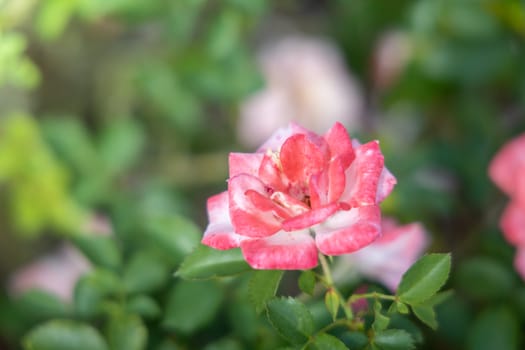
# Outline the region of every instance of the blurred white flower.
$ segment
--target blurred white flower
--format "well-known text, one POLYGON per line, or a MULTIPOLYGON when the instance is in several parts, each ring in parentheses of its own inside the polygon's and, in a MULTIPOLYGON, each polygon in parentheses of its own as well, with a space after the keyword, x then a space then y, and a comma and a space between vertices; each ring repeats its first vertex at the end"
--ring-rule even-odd
POLYGON ((395 220, 388 218, 383 218, 382 223, 382 237, 360 251, 342 256, 333 272, 336 279, 344 279, 347 274, 353 270, 366 277, 372 280, 379 281, 392 291, 396 291, 402 276, 409 268, 423 253, 429 245, 430 239, 421 224, 414 223, 398 226, 395 220))
POLYGON ((363 103, 360 90, 354 78, 349 75, 343 58, 335 46, 325 40, 300 37, 288 37, 263 48, 259 56, 260 67, 266 83, 266 88, 247 99, 241 106, 238 133, 239 140, 248 146, 258 146, 276 130, 287 125, 290 121, 294 121, 315 132, 324 132, 338 120, 351 130, 358 130, 360 122, 359 120, 363 103))
POLYGON ((66 243, 55 252, 40 258, 18 269, 12 276, 8 287, 11 295, 15 296, 20 295, 31 289, 40 289, 50 293, 54 294, 64 301, 69 302, 72 300, 74 288, 77 281, 80 277, 91 269, 91 265, 87 260, 76 248, 66 243))

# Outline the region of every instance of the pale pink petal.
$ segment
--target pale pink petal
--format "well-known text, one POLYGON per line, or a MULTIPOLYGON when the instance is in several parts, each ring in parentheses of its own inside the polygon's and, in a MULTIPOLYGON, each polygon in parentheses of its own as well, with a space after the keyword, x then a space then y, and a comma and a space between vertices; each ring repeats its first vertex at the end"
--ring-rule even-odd
POLYGON ((514 197, 518 182, 522 182, 525 177, 525 134, 523 134, 504 145, 492 160, 489 166, 489 175, 496 185, 509 196, 514 197))
POLYGON ((263 210, 254 204, 252 200, 255 196, 245 195, 251 190, 263 195, 265 194, 267 190, 264 184, 257 178, 253 176, 245 174, 241 174, 229 179, 228 183, 229 203, 229 213, 235 232, 241 235, 251 237, 265 237, 273 234, 281 229, 281 225, 277 217, 277 213, 270 208, 263 210))
POLYGON ((317 249, 313 239, 309 234, 308 230, 288 232, 281 231, 269 237, 257 239, 249 239, 241 242, 241 249, 244 256, 249 265, 256 269, 268 269, 297 270, 310 269, 317 266, 317 249))
POLYGON ((342 162, 342 166, 346 169, 351 163, 355 157, 355 153, 353 149, 352 142, 345 128, 341 123, 336 122, 333 127, 328 130, 324 137, 329 146, 330 150, 332 154, 332 158, 336 157, 340 158, 342 162))
POLYGON ((394 187, 397 183, 397 181, 393 174, 385 167, 384 167, 381 173, 378 186, 376 199, 377 203, 381 202, 390 194, 394 187))
POLYGON ((338 255, 350 253, 360 249, 370 244, 380 236, 380 211, 378 205, 372 205, 353 208, 346 211, 341 211, 329 218, 324 222, 314 227, 316 234, 316 243, 320 251, 327 255, 338 255))
POLYGON ((311 227, 324 221, 329 217, 335 213, 340 209, 339 203, 330 203, 330 204, 317 208, 313 209, 302 214, 289 219, 283 221, 282 226, 283 230, 287 231, 291 231, 303 229, 311 227))
POLYGON ((424 229, 419 223, 414 223, 406 225, 393 227, 390 222, 383 222, 382 226, 383 230, 383 235, 370 245, 354 253, 344 256, 344 260, 363 275, 369 278, 380 281, 392 291, 396 290, 402 276, 424 251, 427 247, 429 243, 429 238, 424 229))
POLYGON ((500 222, 500 226, 503 232, 505 237, 511 244, 521 246, 525 246, 525 208, 516 202, 512 200, 507 206, 504 211, 501 217, 500 222))
POLYGON ((523 280, 525 281, 525 246, 523 246, 518 248, 514 261, 514 265, 516 270, 523 280))
POLYGON ((373 141, 360 146, 355 149, 356 157, 350 166, 346 171, 346 187, 345 191, 341 197, 341 201, 347 202, 352 206, 372 205, 377 203, 379 180, 384 167, 384 159, 379 147, 378 141, 373 141))
POLYGON ((314 134, 308 130, 293 122, 292 122, 286 127, 280 128, 272 134, 272 135, 264 144, 259 147, 258 152, 265 152, 269 150, 274 151, 274 152, 279 151, 281 147, 286 140, 293 135, 300 134, 314 134))
POLYGON ((231 178, 239 174, 245 173, 254 176, 258 176, 260 166, 264 155, 260 153, 229 153, 229 177, 231 178))
POLYGON ((324 140, 320 137, 300 134, 289 137, 282 146, 280 152, 280 158, 283 172, 292 182, 301 183, 307 183, 312 175, 316 174, 322 171, 327 167, 330 156, 328 146, 324 140))
POLYGON ((202 239, 202 243, 211 247, 218 249, 230 249, 235 247, 239 247, 241 241, 243 237, 235 233, 229 216, 228 197, 228 192, 226 191, 211 197, 207 200, 207 206, 209 223, 202 239))

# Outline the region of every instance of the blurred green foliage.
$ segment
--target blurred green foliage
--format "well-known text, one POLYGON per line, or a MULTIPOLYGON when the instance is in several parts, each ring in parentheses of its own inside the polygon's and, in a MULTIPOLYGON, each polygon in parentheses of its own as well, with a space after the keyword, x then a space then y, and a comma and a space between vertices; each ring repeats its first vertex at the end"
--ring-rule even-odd
MULTIPOLYGON (((512 267, 513 249, 502 240, 497 223, 506 200, 491 184, 486 174, 490 159, 505 141, 525 130, 525 3, 520 0, 355 0, 351 1, 189 0, 158 1, 142 0, 0 0, 0 255, 9 257, 10 268, 26 262, 28 250, 38 253, 66 236, 90 261, 94 268, 77 282, 70 304, 45 291, 30 291, 16 298, 0 292, 0 348, 70 349, 61 340, 90 344, 92 349, 276 349, 285 343, 255 311, 249 301, 250 275, 191 283, 172 276, 183 260, 198 244, 205 221, 205 197, 222 190, 227 176, 227 152, 240 149, 234 136, 240 103, 264 84, 254 53, 260 43, 291 31, 330 38, 341 48, 349 68, 363 86, 366 108, 363 129, 355 132, 363 139, 379 138, 388 168, 396 175, 399 184, 382 209, 403 221, 422 221, 433 235, 435 251, 452 251, 454 295, 437 307, 438 332, 419 331, 414 318, 391 319, 402 330, 394 335, 379 329, 374 341, 379 348, 391 348, 412 338, 423 349, 518 349, 524 346, 525 288, 512 267), (380 90, 373 81, 374 51, 382 34, 398 29, 408 36, 414 53, 395 83, 380 90), (110 219, 112 236, 92 235, 91 219, 99 214, 110 219)), ((183 265, 178 275, 193 277, 221 276, 225 268, 248 269, 237 251, 227 252, 220 264, 212 264, 206 248, 199 247, 201 265, 183 265)), ((308 316, 308 327, 326 324, 331 316, 315 302, 304 312, 302 304, 292 305, 308 316)), ((357 350, 368 345, 361 333, 345 330, 339 338, 357 350)), ((312 347, 343 346, 328 335, 314 339, 312 347)), ((274 300, 277 318, 288 299, 274 300)), ((10 277, 1 268, 0 284, 7 286, 10 277)), ((289 285, 284 294, 297 291, 289 285)))

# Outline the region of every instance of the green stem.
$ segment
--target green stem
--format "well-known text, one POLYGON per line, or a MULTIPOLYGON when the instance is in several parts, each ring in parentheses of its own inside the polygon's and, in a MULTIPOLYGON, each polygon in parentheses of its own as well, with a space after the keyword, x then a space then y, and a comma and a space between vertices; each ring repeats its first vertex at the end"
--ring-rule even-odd
POLYGON ((357 300, 361 299, 370 298, 376 299, 391 300, 395 301, 398 298, 395 296, 389 295, 376 292, 371 292, 369 293, 359 294, 355 294, 351 296, 348 300, 348 303, 352 303, 357 300))
POLYGON ((327 286, 332 288, 335 286, 334 285, 330 269, 328 265, 328 263, 325 256, 321 253, 319 253, 319 258, 324 275, 326 282, 327 286))

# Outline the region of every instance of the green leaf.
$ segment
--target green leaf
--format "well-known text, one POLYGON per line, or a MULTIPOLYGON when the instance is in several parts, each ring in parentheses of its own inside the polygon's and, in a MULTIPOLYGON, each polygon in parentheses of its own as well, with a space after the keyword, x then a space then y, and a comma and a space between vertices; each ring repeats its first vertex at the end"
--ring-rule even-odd
POLYGON ((306 270, 301 272, 300 277, 299 275, 298 283, 300 290, 307 294, 312 295, 313 295, 314 290, 316 281, 315 274, 312 270, 306 270))
POLYGON ((249 298, 255 307, 256 313, 261 313, 265 308, 268 300, 275 296, 284 272, 280 270, 262 270, 258 271, 254 271, 252 277, 249 282, 248 288, 249 298))
POLYGON ((390 318, 386 316, 381 313, 382 307, 382 305, 380 301, 376 300, 374 304, 374 318, 375 318, 374 322, 372 326, 375 332, 379 332, 383 331, 387 328, 390 321, 390 318))
POLYGON ((88 349, 93 350, 107 350, 108 346, 97 330, 89 325, 68 320, 52 320, 36 327, 27 334, 23 339, 23 346, 25 350, 84 350, 88 349))
POLYGON ((74 303, 76 312, 83 317, 90 317, 99 314, 102 310, 103 303, 106 297, 110 295, 117 294, 121 288, 119 279, 112 273, 108 271, 98 269, 100 270, 95 270, 86 275, 82 276, 75 286, 74 295, 74 303))
POLYGON ((401 314, 407 314, 409 313, 409 309, 407 305, 403 303, 398 301, 394 301, 389 308, 388 312, 389 314, 393 314, 397 312, 401 314))
POLYGON ((412 305, 412 310, 418 319, 419 319, 424 323, 434 330, 437 329, 438 323, 437 325, 436 315, 433 306, 424 304, 425 305, 412 305))
POLYGON ((467 334, 467 350, 497 350, 501 349, 510 350, 516 350, 519 348, 520 336, 519 322, 515 314, 509 309, 505 307, 492 307, 482 312, 472 324, 467 334))
POLYGON ((294 344, 301 344, 307 341, 308 337, 314 332, 314 325, 312 316, 304 304, 296 299, 288 297, 290 298, 275 298, 267 302, 267 315, 272 325, 280 335, 294 344))
POLYGON ((210 322, 216 314, 220 306, 224 294, 223 289, 219 287, 215 281, 180 281, 171 290, 167 301, 165 315, 164 319, 162 323, 165 328, 187 334, 191 333, 210 322))
POLYGON ((15 300, 14 304, 17 311, 25 318, 34 321, 41 321, 49 318, 62 317, 68 313, 68 309, 64 303, 55 295, 42 290, 32 289, 24 293, 15 300))
POLYGON ((347 347, 351 349, 364 349, 367 345, 369 342, 369 338, 363 333, 359 331, 348 331, 346 332, 345 332, 340 335, 340 339, 344 342, 347 347))
POLYGON ((451 264, 451 258, 450 254, 430 254, 422 257, 404 274, 400 283, 397 293, 401 301, 410 304, 419 303, 428 299, 436 293, 445 283, 449 275, 451 264))
POLYGON ((240 249, 218 250, 202 245, 200 245, 184 260, 176 274, 176 275, 186 279, 206 279, 214 277, 229 276, 251 270, 250 266, 245 262, 240 249))
POLYGON ((110 269, 115 270, 121 265, 122 259, 120 251, 114 238, 109 236, 105 236, 82 234, 78 234, 73 237, 73 242, 88 258, 93 264, 110 269))
POLYGON ((142 293, 154 291, 162 287, 169 278, 169 271, 166 265, 155 256, 153 254, 146 252, 139 252, 132 257, 129 263, 124 270, 123 275, 123 281, 125 288, 128 293, 142 293))
POLYGON ((485 257, 473 257, 463 262, 459 265, 455 280, 458 288, 470 296, 476 299, 487 300, 500 299, 509 297, 517 283, 513 271, 497 260, 485 257))
POLYGON ((131 119, 114 119, 111 123, 105 127, 100 138, 99 147, 100 158, 103 160, 105 171, 112 175, 117 174, 129 168, 137 160, 144 145, 144 136, 143 131, 139 125, 131 119))
POLYGON ((380 349, 385 350, 408 350, 415 349, 414 343, 413 339, 409 333, 403 330, 397 329, 390 329, 384 331, 375 333, 373 343, 375 345, 380 349))
POLYGON ((111 350, 138 350, 145 349, 147 342, 147 330, 139 316, 133 315, 119 314, 121 315, 114 315, 110 320, 107 331, 108 342, 111 350))
POLYGON ((316 335, 307 348, 309 350, 324 350, 328 349, 333 350, 348 350, 345 344, 337 338, 329 334, 323 333, 324 334, 316 335))
POLYGON ((202 233, 200 229, 191 221, 181 216, 175 215, 160 215, 153 217, 148 217, 144 227, 148 236, 158 249, 164 252, 171 262, 178 265, 182 260, 198 246, 202 233))
POLYGON ((330 289, 326 292, 324 302, 325 300, 325 305, 332 318, 334 322, 337 317, 337 315, 339 310, 340 300, 338 295, 336 291, 332 289, 330 289))
POLYGON ((144 295, 136 295, 138 296, 131 297, 128 301, 126 307, 129 312, 137 314, 146 319, 153 319, 157 317, 161 314, 161 310, 158 304, 155 300, 148 296, 144 295))

